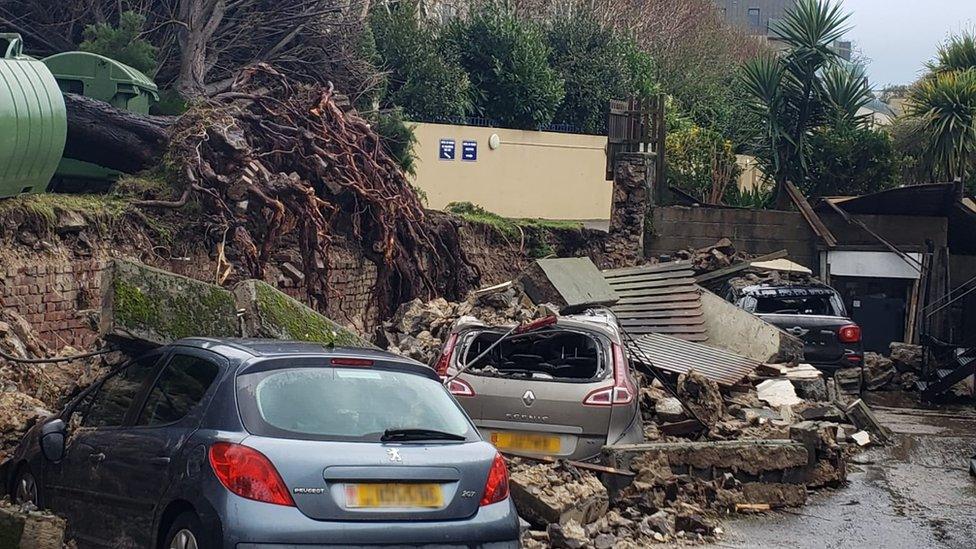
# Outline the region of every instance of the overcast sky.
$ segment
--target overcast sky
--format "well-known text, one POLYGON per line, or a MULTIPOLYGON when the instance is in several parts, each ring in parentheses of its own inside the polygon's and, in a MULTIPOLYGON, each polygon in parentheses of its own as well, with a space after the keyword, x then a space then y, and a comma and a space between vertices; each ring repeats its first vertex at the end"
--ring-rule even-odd
POLYGON ((855 42, 855 49, 869 60, 868 71, 872 86, 878 90, 888 84, 905 84, 913 82, 919 76, 925 62, 934 57, 938 45, 945 40, 950 33, 976 29, 976 0, 843 0, 844 10, 853 13, 850 23, 854 26, 848 37, 855 42))

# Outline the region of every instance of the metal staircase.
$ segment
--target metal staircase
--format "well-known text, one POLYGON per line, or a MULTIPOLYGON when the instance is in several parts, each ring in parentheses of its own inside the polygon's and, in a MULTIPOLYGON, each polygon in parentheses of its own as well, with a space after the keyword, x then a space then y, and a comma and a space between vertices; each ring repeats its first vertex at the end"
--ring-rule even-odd
POLYGON ((919 381, 916 385, 923 400, 930 401, 934 400, 947 392, 957 383, 976 373, 976 347, 957 347, 949 349, 947 359, 941 364, 941 368, 935 370, 927 381, 919 381))

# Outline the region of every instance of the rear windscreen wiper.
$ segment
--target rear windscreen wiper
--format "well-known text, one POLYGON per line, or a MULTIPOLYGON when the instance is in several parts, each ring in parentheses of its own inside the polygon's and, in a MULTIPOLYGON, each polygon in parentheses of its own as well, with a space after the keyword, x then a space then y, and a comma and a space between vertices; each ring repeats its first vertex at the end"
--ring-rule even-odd
POLYGON ((387 429, 380 439, 381 442, 414 440, 439 440, 462 441, 467 440, 465 436, 447 432, 427 429, 387 429))

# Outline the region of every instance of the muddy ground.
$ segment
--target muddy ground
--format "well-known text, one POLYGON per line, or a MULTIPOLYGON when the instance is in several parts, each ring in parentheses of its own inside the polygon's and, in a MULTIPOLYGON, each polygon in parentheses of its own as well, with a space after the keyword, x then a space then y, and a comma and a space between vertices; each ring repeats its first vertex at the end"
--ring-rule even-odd
POLYGON ((909 399, 890 396, 865 399, 870 401, 879 419, 895 433, 895 441, 887 447, 870 449, 854 457, 849 467, 848 484, 845 488, 812 494, 805 507, 795 512, 760 515, 727 521, 725 539, 708 547, 760 548, 779 547, 826 548, 864 548, 906 549, 929 548, 970 549, 976 545, 976 480, 967 473, 969 459, 976 451, 976 409, 962 407, 934 410, 921 409, 909 399))

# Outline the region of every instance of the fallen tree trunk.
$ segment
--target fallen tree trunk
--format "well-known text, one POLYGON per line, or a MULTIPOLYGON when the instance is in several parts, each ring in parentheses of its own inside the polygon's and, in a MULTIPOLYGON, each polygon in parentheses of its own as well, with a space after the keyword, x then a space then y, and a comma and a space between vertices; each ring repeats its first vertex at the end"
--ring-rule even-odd
POLYGON ((72 93, 64 93, 67 116, 67 138, 64 153, 64 157, 90 162, 126 173, 135 173, 159 163, 168 148, 170 139, 170 128, 176 119, 172 117, 142 115, 115 108, 107 103, 72 93))

